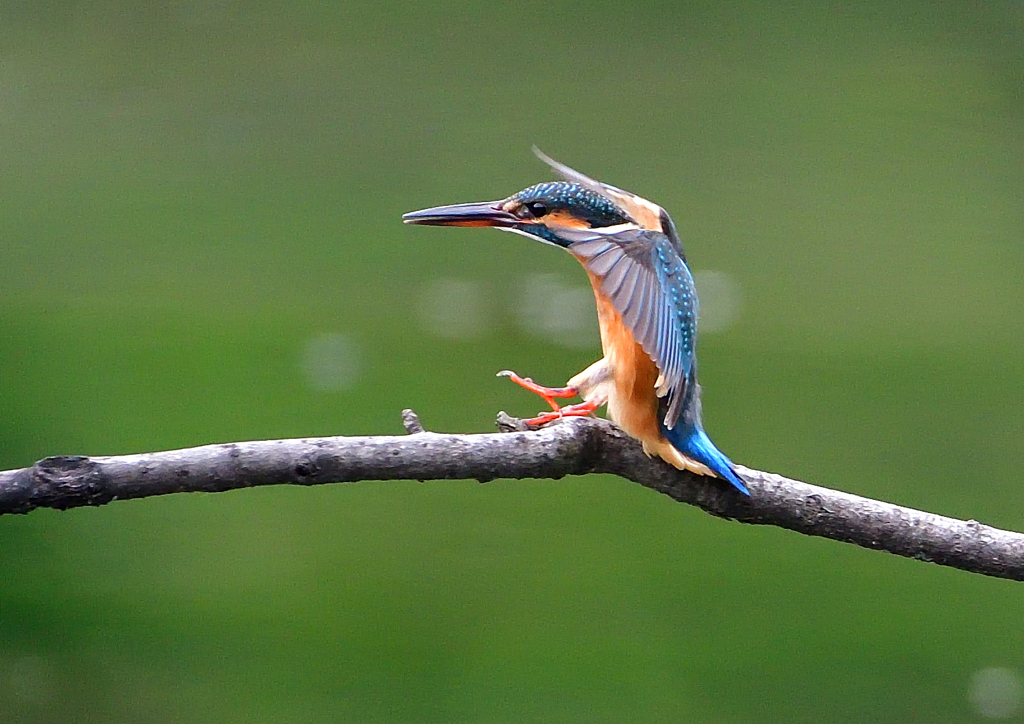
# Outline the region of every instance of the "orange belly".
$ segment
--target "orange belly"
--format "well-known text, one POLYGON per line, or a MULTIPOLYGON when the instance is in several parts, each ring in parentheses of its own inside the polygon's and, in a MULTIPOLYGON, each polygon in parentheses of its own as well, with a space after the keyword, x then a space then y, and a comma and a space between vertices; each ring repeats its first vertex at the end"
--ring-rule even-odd
POLYGON ((600 291, 600 280, 590 274, 591 283, 594 288, 604 357, 613 371, 613 385, 608 397, 607 408, 609 418, 618 424, 626 433, 642 442, 644 450, 648 455, 658 456, 678 469, 687 469, 702 475, 714 476, 713 472, 704 465, 681 454, 661 433, 658 417, 659 398, 656 393, 656 382, 660 373, 655 363, 635 339, 612 304, 600 291))
POLYGON ((656 365, 635 340, 631 332, 627 329, 618 313, 607 299, 595 291, 603 351, 613 371, 613 385, 608 404, 608 416, 632 436, 645 442, 660 439, 661 435, 657 422, 658 400, 655 391, 655 383, 659 373, 656 365))

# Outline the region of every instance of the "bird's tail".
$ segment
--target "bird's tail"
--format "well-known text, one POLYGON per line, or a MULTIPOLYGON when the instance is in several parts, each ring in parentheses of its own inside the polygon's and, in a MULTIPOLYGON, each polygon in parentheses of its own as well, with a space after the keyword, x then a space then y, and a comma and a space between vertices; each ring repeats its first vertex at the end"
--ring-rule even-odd
POLYGON ((732 463, 713 443, 700 426, 680 425, 672 429, 663 429, 663 434, 678 451, 687 457, 706 466, 719 477, 728 482, 745 495, 750 495, 749 491, 742 479, 736 474, 732 463))

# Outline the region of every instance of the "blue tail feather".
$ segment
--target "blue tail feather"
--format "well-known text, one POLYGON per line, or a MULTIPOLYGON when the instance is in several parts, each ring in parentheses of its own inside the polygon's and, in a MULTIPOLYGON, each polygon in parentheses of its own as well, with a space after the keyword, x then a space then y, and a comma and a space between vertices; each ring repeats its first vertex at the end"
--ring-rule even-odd
POLYGON ((662 427, 663 434, 676 449, 686 456, 706 466, 745 495, 750 495, 749 490, 736 473, 730 460, 718 449, 701 428, 687 425, 680 425, 671 430, 662 427))

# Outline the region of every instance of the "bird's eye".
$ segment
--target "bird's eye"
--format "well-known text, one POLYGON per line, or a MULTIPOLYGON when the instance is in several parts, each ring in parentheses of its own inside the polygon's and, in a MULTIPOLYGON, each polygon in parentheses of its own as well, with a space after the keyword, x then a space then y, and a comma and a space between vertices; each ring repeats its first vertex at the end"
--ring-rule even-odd
POLYGON ((534 218, 540 218, 547 214, 549 211, 548 207, 543 202, 533 202, 526 205, 527 209, 534 218))

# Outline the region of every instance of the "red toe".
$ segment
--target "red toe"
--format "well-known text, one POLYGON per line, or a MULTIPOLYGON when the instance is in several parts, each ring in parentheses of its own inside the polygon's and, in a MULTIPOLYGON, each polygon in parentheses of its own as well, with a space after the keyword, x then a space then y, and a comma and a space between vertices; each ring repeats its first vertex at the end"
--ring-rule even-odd
POLYGON ((570 398, 578 395, 578 390, 572 387, 552 388, 539 385, 533 382, 532 378, 523 378, 510 370, 506 370, 498 373, 498 376, 504 376, 510 378, 513 382, 526 389, 542 397, 556 413, 561 408, 555 400, 557 398, 570 398))

